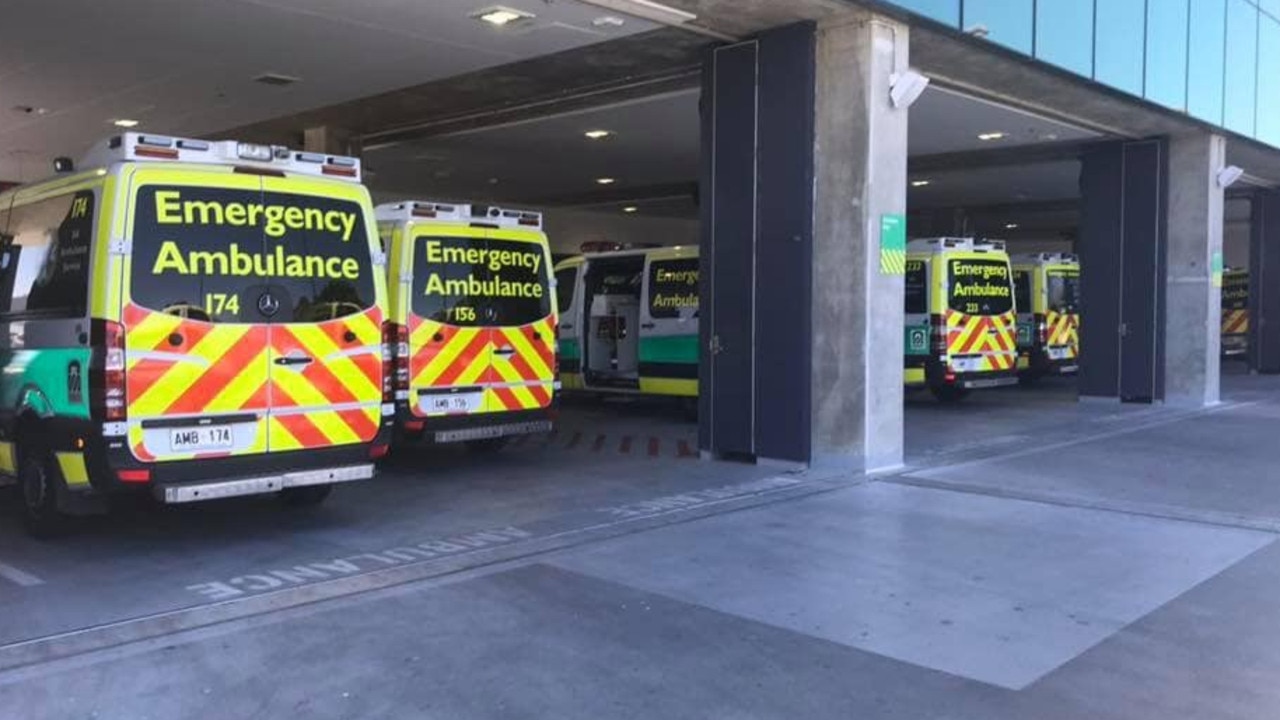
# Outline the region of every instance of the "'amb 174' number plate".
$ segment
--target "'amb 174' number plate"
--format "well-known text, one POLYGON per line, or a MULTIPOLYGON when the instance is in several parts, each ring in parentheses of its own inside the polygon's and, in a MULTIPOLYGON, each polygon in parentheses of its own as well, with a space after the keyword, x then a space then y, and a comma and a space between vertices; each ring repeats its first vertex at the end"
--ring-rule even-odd
POLYGON ((233 434, 230 426, 209 426, 173 429, 170 434, 170 447, 172 452, 198 452, 224 450, 231 449, 233 445, 233 434))

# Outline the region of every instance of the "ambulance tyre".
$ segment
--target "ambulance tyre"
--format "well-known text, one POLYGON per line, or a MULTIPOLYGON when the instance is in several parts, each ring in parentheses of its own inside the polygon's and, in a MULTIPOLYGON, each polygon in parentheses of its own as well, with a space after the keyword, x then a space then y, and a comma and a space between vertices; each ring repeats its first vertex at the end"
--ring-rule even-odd
POLYGON ((27 532, 33 537, 42 538, 55 537, 68 531, 69 518, 58 506, 58 479, 53 454, 38 444, 33 444, 23 451, 18 472, 18 484, 22 502, 24 524, 27 532))
POLYGON ((505 436, 466 441, 465 445, 470 452, 485 454, 490 454, 498 452, 506 446, 510 438, 505 436))
POLYGON ((932 392, 936 399, 943 403, 955 403, 964 399, 969 393, 969 390, 951 385, 936 385, 931 387, 932 392))
POLYGON ((328 498, 333 488, 331 484, 323 484, 289 488, 287 488, 278 493, 279 500, 286 506, 298 508, 319 506, 328 498))

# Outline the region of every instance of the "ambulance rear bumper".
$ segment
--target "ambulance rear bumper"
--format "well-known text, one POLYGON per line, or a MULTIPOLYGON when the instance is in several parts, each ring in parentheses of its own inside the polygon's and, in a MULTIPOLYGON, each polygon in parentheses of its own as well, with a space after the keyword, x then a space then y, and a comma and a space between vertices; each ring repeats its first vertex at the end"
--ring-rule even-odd
POLYGON ((370 479, 374 474, 374 464, 369 464, 311 470, 247 478, 186 483, 177 485, 155 485, 152 490, 157 499, 169 504, 177 504, 275 492, 290 488, 339 483, 370 479))

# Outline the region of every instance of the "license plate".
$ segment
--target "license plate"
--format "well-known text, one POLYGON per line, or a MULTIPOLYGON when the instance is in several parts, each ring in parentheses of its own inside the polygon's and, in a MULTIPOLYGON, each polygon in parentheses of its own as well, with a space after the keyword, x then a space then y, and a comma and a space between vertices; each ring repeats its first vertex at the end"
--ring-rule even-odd
POLYGON ((233 448, 234 440, 232 429, 230 425, 213 425, 170 430, 170 451, 176 453, 203 452, 209 451, 228 450, 233 448))
POLYGON ((1013 384, 1017 382, 1016 378, 998 378, 996 379, 970 380, 963 383, 963 387, 970 389, 994 388, 1013 384))
POLYGON ((466 414, 480 410, 483 400, 483 390, 474 392, 429 394, 420 396, 419 401, 420 410, 428 415, 466 414))
POLYGON ((981 362, 983 361, 979 358, 968 358, 964 359, 955 359, 951 360, 951 366, 955 372, 976 372, 982 369, 981 362))
POLYGON ((1057 360, 1068 359, 1070 351, 1070 348, 1048 348, 1048 355, 1051 360, 1057 360))

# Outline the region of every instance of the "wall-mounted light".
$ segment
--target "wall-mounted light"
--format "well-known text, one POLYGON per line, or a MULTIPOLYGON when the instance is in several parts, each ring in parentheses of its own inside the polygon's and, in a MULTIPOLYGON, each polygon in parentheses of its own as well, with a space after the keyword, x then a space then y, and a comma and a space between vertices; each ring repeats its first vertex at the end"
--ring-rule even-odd
POLYGON ((915 71, 909 69, 901 73, 894 73, 890 78, 890 102, 895 109, 908 108, 919 98, 930 83, 929 78, 915 71))
POLYGON ((1227 189, 1236 183, 1244 174, 1244 170, 1238 166, 1228 165, 1220 170, 1217 174, 1216 178, 1217 184, 1221 189, 1227 189))

